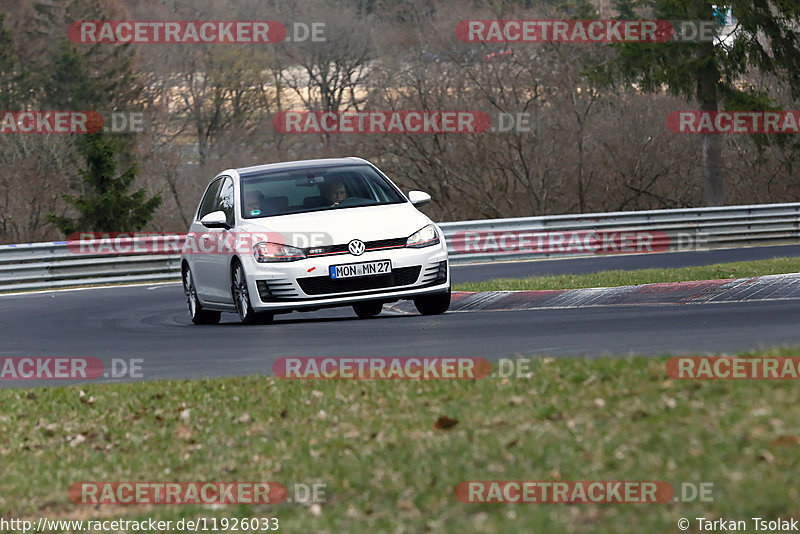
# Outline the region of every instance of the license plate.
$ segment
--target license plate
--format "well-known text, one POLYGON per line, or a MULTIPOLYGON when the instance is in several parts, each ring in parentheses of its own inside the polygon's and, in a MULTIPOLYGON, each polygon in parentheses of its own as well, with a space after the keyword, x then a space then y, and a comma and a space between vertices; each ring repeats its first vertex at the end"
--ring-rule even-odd
POLYGON ((379 275, 391 273, 392 269, 390 260, 381 260, 369 262, 333 266, 329 266, 330 276, 333 279, 359 277, 379 275))

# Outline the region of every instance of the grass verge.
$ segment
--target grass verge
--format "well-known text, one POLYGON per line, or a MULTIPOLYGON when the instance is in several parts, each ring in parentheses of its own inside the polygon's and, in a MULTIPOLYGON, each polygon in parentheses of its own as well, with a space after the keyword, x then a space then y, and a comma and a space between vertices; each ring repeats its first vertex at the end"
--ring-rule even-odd
POLYGON ((452 288, 457 291, 543 290, 588 288, 595 287, 615 287, 629 285, 700 280, 746 278, 767 275, 800 272, 800 257, 788 257, 765 260, 714 264, 706 266, 662 269, 648 269, 628 271, 616 270, 580 275, 564 275, 542 276, 519 279, 499 279, 487 281, 456 284, 452 288))
MULTIPOLYGON (((791 381, 680 381, 667 379, 664 358, 631 357, 587 359, 534 359, 529 376, 468 381, 284 381, 269 377, 152 382, 0 391, 0 516, 60 519, 114 518, 277 517, 285 532, 677 532, 676 523, 680 517, 743 519, 792 515, 800 504, 800 488, 795 475, 800 464, 800 410, 796 409, 797 384, 791 381), (292 483, 325 484, 327 502, 317 507, 293 503, 265 506, 229 506, 218 510, 197 506, 119 507, 75 505, 66 492, 75 481, 148 481, 276 481, 292 489, 292 483), (677 488, 683 483, 713 483, 713 502, 653 504, 461 504, 453 494, 457 483, 468 480, 665 480, 677 488), (433 428, 442 415, 458 422, 447 430, 433 428)), ((800 356, 800 349, 776 349, 751 355, 800 356)))

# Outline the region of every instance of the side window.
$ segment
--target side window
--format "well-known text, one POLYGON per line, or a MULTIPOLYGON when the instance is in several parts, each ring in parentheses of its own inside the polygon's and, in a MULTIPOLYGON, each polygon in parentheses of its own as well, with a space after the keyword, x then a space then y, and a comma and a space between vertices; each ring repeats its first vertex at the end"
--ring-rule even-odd
POLYGON ((223 211, 226 215, 227 221, 229 225, 233 226, 234 222, 234 193, 233 180, 229 177, 225 177, 219 191, 214 209, 214 211, 223 211))
POLYGON ((212 182, 208 187, 204 195, 197 213, 197 218, 200 219, 209 213, 215 211, 214 207, 215 207, 217 196, 222 181, 221 177, 212 182))

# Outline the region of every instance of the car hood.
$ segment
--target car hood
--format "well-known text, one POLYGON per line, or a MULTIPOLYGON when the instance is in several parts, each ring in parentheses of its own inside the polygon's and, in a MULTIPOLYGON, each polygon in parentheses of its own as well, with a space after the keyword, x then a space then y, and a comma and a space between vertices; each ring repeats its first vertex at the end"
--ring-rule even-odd
POLYGON ((432 222, 429 218, 420 212, 410 203, 346 208, 314 212, 291 214, 244 221, 241 228, 244 232, 261 233, 280 233, 285 238, 285 243, 303 247, 324 245, 345 244, 354 239, 369 241, 407 237, 432 222))

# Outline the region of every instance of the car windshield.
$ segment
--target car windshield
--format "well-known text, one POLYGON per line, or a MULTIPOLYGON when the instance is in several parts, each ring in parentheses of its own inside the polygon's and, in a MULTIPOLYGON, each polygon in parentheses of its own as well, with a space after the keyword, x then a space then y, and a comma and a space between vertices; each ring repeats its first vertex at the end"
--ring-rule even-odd
POLYGON ((305 212, 400 203, 405 201, 396 189, 369 165, 348 165, 328 167, 267 172, 263 174, 244 177, 242 181, 241 193, 242 217, 248 219, 305 212))

